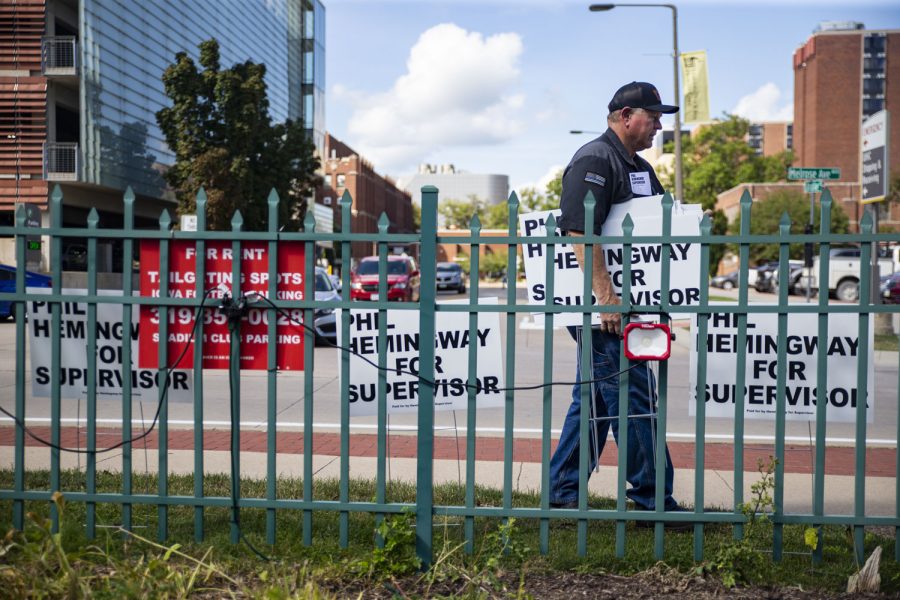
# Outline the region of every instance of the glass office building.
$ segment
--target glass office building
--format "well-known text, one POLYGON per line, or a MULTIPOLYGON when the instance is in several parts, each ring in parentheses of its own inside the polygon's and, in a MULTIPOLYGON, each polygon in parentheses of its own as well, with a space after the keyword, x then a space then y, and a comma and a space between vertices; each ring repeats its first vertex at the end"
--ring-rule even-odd
POLYGON ((57 97, 55 126, 48 133, 51 142, 76 141, 80 164, 76 181, 119 191, 131 184, 136 193, 152 198, 164 198, 167 191, 161 173, 175 159, 156 123, 155 113, 169 104, 161 78, 165 69, 174 61, 177 52, 186 52, 197 62, 199 42, 213 38, 219 41, 222 69, 246 60, 265 64, 270 115, 275 123, 289 118, 302 121, 319 148, 324 142, 324 5, 317 0, 144 0, 138 3, 125 0, 82 0, 77 3, 77 26, 66 19, 68 0, 55 0, 60 9, 48 21, 54 23, 56 36, 72 34, 77 38, 78 76, 78 110, 73 114, 66 101, 65 82, 60 82, 61 92, 57 97))

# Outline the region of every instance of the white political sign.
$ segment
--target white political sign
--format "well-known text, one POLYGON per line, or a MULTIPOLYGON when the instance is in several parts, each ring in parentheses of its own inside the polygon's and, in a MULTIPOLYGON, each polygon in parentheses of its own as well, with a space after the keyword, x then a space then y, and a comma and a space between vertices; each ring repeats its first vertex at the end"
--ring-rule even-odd
MULTIPOLYGON (((818 314, 790 314, 784 343, 786 352, 785 418, 794 421, 815 421, 816 413, 818 355, 821 350, 827 353, 826 400, 826 420, 833 422, 855 422, 858 402, 862 396, 857 388, 857 366, 859 359, 859 315, 847 313, 828 315, 828 340, 822 344, 818 338, 818 314)), ((778 331, 777 314, 749 313, 747 317, 745 415, 747 419, 774 420, 776 416, 778 331)), ((737 315, 729 313, 714 313, 709 317, 706 344, 706 417, 733 418, 735 411, 738 335, 737 315)), ((695 315, 692 320, 689 415, 696 415, 698 340, 695 315)), ((874 374, 873 331, 870 327, 868 335, 867 422, 872 422, 874 413, 874 374)))
MULTIPOLYGON (((117 303, 98 303, 95 333, 97 346, 95 379, 97 399, 121 399, 125 377, 130 377, 133 401, 158 401, 158 381, 165 381, 165 372, 159 374, 156 369, 137 369, 139 324, 138 306, 133 304, 132 321, 127 328, 123 322, 122 305, 117 303), (124 370, 122 349, 127 342, 131 344, 132 362, 130 371, 124 370)), ((60 306, 60 327, 56 333, 60 339, 60 363, 57 367, 61 398, 86 400, 88 392, 88 306, 86 302, 63 302, 60 306)), ((28 301, 27 308, 32 386, 32 394, 36 397, 50 397, 53 372, 51 357, 53 332, 51 307, 49 303, 41 301, 28 301)), ((193 402, 193 376, 191 371, 177 369, 170 371, 168 402, 193 402)), ((48 294, 52 291, 47 288, 27 288, 28 294, 48 294)), ((84 289, 62 289, 62 295, 84 295, 84 289)), ((122 296, 122 291, 99 290, 99 296, 122 296)))
MULTIPOLYGON (((630 257, 623 257, 623 244, 603 245, 602 253, 616 293, 621 297, 625 262, 631 263, 631 304, 638 306, 660 305, 661 287, 662 244, 632 244, 630 257)), ((699 306, 700 294, 700 244, 672 243, 670 255, 670 280, 669 301, 672 306, 699 306)), ((658 236, 662 234, 661 195, 614 205, 603 227, 603 235, 622 236, 622 222, 626 214, 630 214, 634 223, 633 236, 658 236)), ((571 244, 555 244, 553 305, 583 306, 584 275, 577 261, 571 244)), ((523 247, 528 300, 531 305, 537 307, 545 306, 547 296, 545 243, 525 243, 523 247)), ((677 203, 672 212, 672 235, 683 236, 699 235, 699 225, 702 214, 698 205, 685 205, 677 203)), ((523 214, 519 216, 520 234, 526 237, 542 237, 546 235, 546 223, 550 214, 559 219, 560 209, 523 214)), ((582 315, 578 313, 559 313, 554 318, 554 325, 582 325, 582 315)), ((599 323, 599 313, 594 313, 593 323, 599 323)), ((542 318, 542 313, 535 311, 536 318, 542 318)), ((596 299, 592 294, 591 303, 596 304, 596 299)))
MULTIPOLYGON (((468 348, 473 344, 477 345, 476 408, 502 407, 504 382, 500 338, 499 313, 478 313, 475 337, 470 337, 468 312, 436 312, 435 339, 435 358, 433 379, 435 383, 434 406, 436 411, 465 410, 468 406, 468 348)), ((418 378, 420 341, 418 317, 408 311, 390 310, 386 311, 386 360, 387 372, 386 398, 388 414, 417 411, 419 403, 419 388, 425 384, 418 378)), ((341 310, 336 311, 340 346, 350 349, 350 381, 341 383, 349 388, 350 416, 376 415, 378 405, 378 369, 364 359, 378 365, 379 314, 377 310, 350 309, 350 340, 343 339, 341 310)), ((496 298, 483 298, 480 304, 496 304, 496 298)))

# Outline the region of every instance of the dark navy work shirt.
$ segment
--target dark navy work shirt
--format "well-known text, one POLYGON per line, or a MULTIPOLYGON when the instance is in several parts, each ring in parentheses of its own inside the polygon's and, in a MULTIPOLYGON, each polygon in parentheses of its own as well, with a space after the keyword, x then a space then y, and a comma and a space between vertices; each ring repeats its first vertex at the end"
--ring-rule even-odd
POLYGON ((584 232, 584 202, 587 191, 591 191, 596 201, 594 216, 594 234, 601 233, 612 204, 625 202, 635 197, 658 195, 665 192, 650 164, 638 155, 631 157, 616 134, 609 128, 604 134, 581 147, 575 154, 563 174, 559 226, 564 231, 584 232))

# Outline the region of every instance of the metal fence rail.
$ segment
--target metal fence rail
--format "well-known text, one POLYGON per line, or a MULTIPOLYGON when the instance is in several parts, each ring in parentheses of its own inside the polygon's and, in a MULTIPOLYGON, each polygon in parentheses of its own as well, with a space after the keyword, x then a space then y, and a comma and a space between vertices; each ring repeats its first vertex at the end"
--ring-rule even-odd
MULTIPOLYGON (((663 198, 663 236, 635 236, 630 218, 625 220, 622 238, 593 234, 594 199, 588 195, 585 206, 586 277, 582 297, 590 298, 591 248, 596 244, 621 243, 628 257, 634 244, 662 244, 661 306, 630 306, 631 264, 624 261, 622 306, 566 306, 553 304, 555 246, 575 242, 575 238, 557 235, 552 217, 545 238, 523 237, 517 232, 518 200, 512 193, 508 205, 508 236, 482 236, 478 216, 472 218, 468 236, 440 237, 437 230, 438 189, 428 186, 422 189, 422 228, 419 234, 390 234, 386 215, 379 220, 377 235, 352 232, 351 198, 346 192, 341 200, 342 231, 317 233, 313 215, 308 213, 301 232, 280 232, 277 194, 270 195, 267 231, 245 232, 239 212, 234 216, 231 232, 206 230, 206 195, 197 195, 197 232, 176 231, 164 211, 155 230, 134 229, 134 193, 125 192, 122 229, 101 228, 96 211, 91 211, 84 228, 62 227, 62 195, 57 187, 50 200, 51 226, 40 231, 50 238, 52 289, 49 295, 26 292, 24 269, 17 270, 15 293, 0 294, 0 299, 14 302, 16 341, 14 398, 2 398, 20 424, 26 422, 26 301, 49 302, 53 332, 59 332, 63 302, 81 302, 88 310, 87 444, 84 491, 64 491, 68 500, 87 504, 87 536, 96 536, 96 506, 102 502, 121 506, 122 526, 131 530, 135 505, 156 506, 159 540, 168 538, 169 506, 193 507, 195 540, 204 540, 206 507, 228 507, 233 511, 231 540, 239 541, 238 513, 241 508, 265 508, 267 543, 274 544, 281 510, 301 511, 304 544, 313 544, 313 512, 330 511, 339 514, 339 545, 348 546, 351 513, 371 513, 378 518, 412 508, 415 512, 418 555, 427 563, 432 559, 433 518, 445 515, 463 518, 466 550, 475 550, 476 517, 537 519, 542 554, 550 550, 551 521, 576 518, 578 553, 586 554, 590 521, 615 521, 615 554, 625 556, 627 521, 655 521, 654 555, 664 558, 664 522, 694 522, 694 559, 703 560, 705 524, 732 524, 736 540, 744 535, 744 395, 737 394, 734 418, 734 510, 707 511, 704 506, 705 402, 696 403, 695 510, 675 513, 626 510, 625 451, 619 452, 616 509, 602 510, 588 508, 589 415, 582 410, 578 509, 550 510, 551 388, 541 391, 541 493, 538 507, 513 507, 513 449, 517 391, 504 391, 502 500, 499 506, 482 506, 476 500, 475 480, 477 411, 475 386, 480 352, 476 344, 469 345, 464 503, 439 506, 434 498, 434 387, 419 385, 416 498, 415 505, 388 501, 386 369, 387 310, 406 311, 419 322, 421 340, 434 339, 436 314, 446 311, 467 313, 470 337, 476 337, 478 313, 495 312, 506 317, 505 378, 507 387, 515 386, 516 318, 536 311, 533 306, 517 303, 514 283, 509 284, 504 303, 478 305, 479 278, 472 277, 468 304, 437 304, 435 294, 437 244, 445 242, 468 246, 472 273, 478 273, 480 248, 485 244, 507 244, 509 273, 516 273, 516 250, 525 243, 546 244, 546 294, 542 382, 554 382, 553 318, 564 313, 579 313, 588 332, 593 313, 618 312, 624 314, 669 310, 669 259, 673 243, 700 244, 700 282, 706 282, 712 245, 737 244, 741 267, 737 303, 710 306, 708 287, 702 283, 699 306, 678 306, 679 313, 696 313, 699 339, 706 339, 711 313, 735 314, 738 326, 737 390, 744 390, 748 314, 776 314, 778 320, 775 479, 773 557, 779 561, 783 554, 783 526, 791 524, 852 526, 856 551, 861 561, 865 525, 889 526, 900 532, 900 486, 895 515, 888 517, 865 516, 865 496, 868 331, 873 313, 900 313, 900 307, 871 303, 869 274, 863 268, 857 304, 830 305, 824 291, 816 304, 788 304, 788 245, 809 242, 820 244, 820 281, 827 281, 830 245, 850 241, 862 244, 862 265, 871 260, 871 243, 897 241, 897 234, 873 234, 870 218, 864 217, 859 235, 834 234, 830 228, 831 195, 826 191, 821 200, 821 231, 815 234, 792 234, 785 215, 777 233, 751 236, 752 202, 746 191, 741 201, 741 234, 712 237, 708 216, 702 220, 699 236, 671 235, 673 199, 663 198), (327 306, 342 309, 338 325, 349 340, 350 309, 363 307, 379 311, 375 500, 363 502, 350 499, 350 399, 346 384, 340 394, 340 480, 338 501, 316 499, 313 492, 314 336, 305 331, 302 498, 279 498, 276 442, 278 377, 276 344, 268 343, 266 386, 267 405, 266 490, 264 497, 230 498, 204 495, 204 394, 201 343, 193 346, 194 495, 179 496, 169 493, 168 412, 164 386, 159 386, 158 485, 155 493, 134 492, 134 440, 131 377, 123 377, 121 445, 122 489, 117 493, 97 493, 96 319, 98 305, 121 305, 123 324, 132 325, 132 306, 158 307, 160 340, 167 340, 169 312, 187 307, 199 315, 214 309, 205 290, 205 243, 230 239, 235 257, 247 241, 267 243, 269 298, 276 298, 276 267, 280 241, 303 242, 306 273, 314 273, 314 243, 327 240, 340 245, 343 257, 349 257, 351 241, 375 241, 379 258, 378 302, 359 303, 344 299, 327 306), (829 313, 859 314, 858 402, 856 407, 855 508, 852 515, 825 514, 826 355, 818 355, 813 511, 808 515, 784 511, 786 335, 789 314, 817 314, 819 340, 827 338, 829 313), (422 287, 419 303, 390 304, 386 299, 388 246, 419 243, 422 287), (775 306, 748 302, 749 245, 770 244, 779 246, 779 293, 775 306), (160 298, 133 295, 131 259, 135 240, 160 241, 160 298), (169 261, 172 241, 194 240, 198 252, 195 298, 169 297, 169 261), (62 238, 87 239, 88 271, 86 295, 66 295, 62 289, 62 238), (97 288, 97 242, 121 241, 123 296, 99 295, 97 288)), ((15 426, 14 488, 0 490, 0 500, 11 503, 13 526, 24 527, 26 501, 47 501, 60 486, 61 450, 60 335, 53 335, 51 357, 51 452, 49 489, 26 489, 25 431, 15 426)), ((315 308, 314 277, 304 279, 303 300, 278 300, 267 308, 269 340, 276 339, 276 319, 279 309, 302 309, 305 323, 312 323, 315 308)), ((17 264, 25 265, 26 236, 33 235, 20 206, 14 227, 0 227, 0 235, 15 236, 17 264)), ((656 439, 666 440, 668 367, 664 362, 659 367, 659 417, 656 421, 656 439)), ((621 376, 618 419, 621 447, 628 448, 628 373, 621 376)), ((420 378, 434 380, 435 345, 425 343, 419 347, 420 378)), ((697 396, 703 398, 707 379, 706 344, 698 344, 697 396)), ((159 377, 164 380, 172 360, 166 343, 159 343, 159 377)), ((233 392, 239 394, 241 373, 233 344, 230 375, 233 392)), ((663 469, 656 469, 656 507, 663 506, 663 469)), ((350 378, 350 355, 342 351, 340 369, 343 382, 350 378)), ((583 374, 590 369, 590 344, 584 344, 580 361, 583 374)), ((123 370, 129 370, 134 358, 128 343, 123 344, 123 370)), ((232 455, 232 478, 241 478, 240 452, 232 455)), ((240 423, 240 398, 232 403, 231 422, 240 423)), ((351 290, 350 269, 342 269, 343 290, 351 290)), ((656 464, 665 462, 664 444, 656 444, 656 464)), ((200 318, 193 335, 202 340, 205 325, 200 318)), ((231 444, 239 449, 241 432, 235 426, 231 444)), ((240 281, 240 263, 234 260, 233 281, 240 281)), ((590 402, 588 385, 582 386, 583 406, 590 402)), ((822 560, 821 540, 813 558, 822 560)))

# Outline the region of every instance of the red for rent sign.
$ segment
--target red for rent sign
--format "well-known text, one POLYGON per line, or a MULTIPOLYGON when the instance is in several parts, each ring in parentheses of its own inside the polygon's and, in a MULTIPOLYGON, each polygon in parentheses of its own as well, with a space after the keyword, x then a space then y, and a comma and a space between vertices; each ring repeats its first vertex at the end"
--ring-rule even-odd
MULTIPOLYGON (((196 309, 192 307, 170 307, 167 312, 168 326, 168 361, 171 368, 184 351, 177 369, 193 368, 193 343, 202 341, 204 369, 228 369, 230 353, 230 335, 226 315, 217 307, 225 289, 235 299, 256 291, 261 296, 268 296, 269 288, 267 242, 244 242, 239 250, 241 281, 237 284, 232 281, 233 251, 231 241, 206 241, 204 289, 210 290, 203 313, 203 329, 192 337, 196 309)), ((267 370, 269 305, 257 301, 243 318, 241 323, 240 368, 247 370, 267 370)), ((190 240, 174 240, 169 243, 169 263, 168 268, 169 298, 197 298, 196 264, 198 259, 195 242, 190 240)), ((277 369, 282 370, 303 370, 303 344, 302 309, 288 309, 276 315, 277 369)), ((278 248, 277 283, 276 293, 279 300, 303 300, 304 252, 302 242, 280 242, 278 248)), ((159 324, 160 308, 153 306, 140 306, 139 367, 156 368, 158 364, 159 324)), ((160 297, 160 279, 166 270, 160 266, 159 241, 142 239, 140 286, 141 296, 160 297)))

